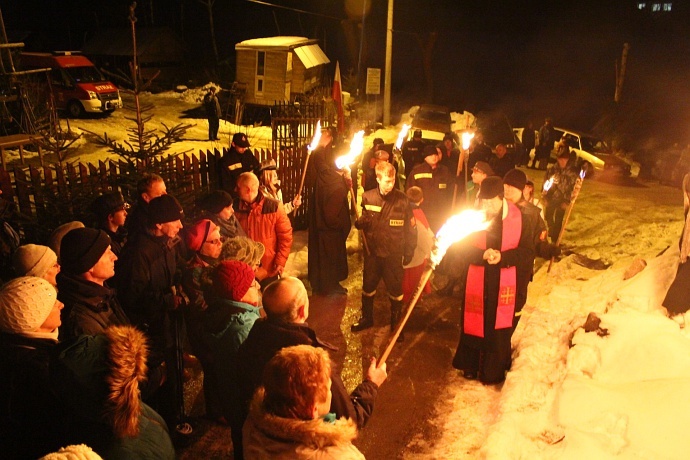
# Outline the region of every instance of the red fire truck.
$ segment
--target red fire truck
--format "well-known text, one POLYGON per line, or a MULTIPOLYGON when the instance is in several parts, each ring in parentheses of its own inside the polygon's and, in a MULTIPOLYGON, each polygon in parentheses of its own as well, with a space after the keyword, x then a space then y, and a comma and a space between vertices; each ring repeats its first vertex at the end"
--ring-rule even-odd
POLYGON ((49 78, 57 110, 67 110, 69 115, 76 118, 81 116, 85 113, 109 113, 122 106, 122 100, 116 86, 105 78, 92 62, 82 55, 71 52, 39 53, 26 52, 21 54, 21 63, 24 68, 31 69, 50 68, 49 78))

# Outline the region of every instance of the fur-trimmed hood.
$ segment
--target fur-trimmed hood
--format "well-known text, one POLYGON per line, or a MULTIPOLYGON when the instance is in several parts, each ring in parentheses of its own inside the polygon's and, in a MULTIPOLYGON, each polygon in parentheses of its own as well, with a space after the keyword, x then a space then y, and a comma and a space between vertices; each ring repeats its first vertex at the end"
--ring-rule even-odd
POLYGON ((138 384, 146 378, 148 350, 144 333, 131 326, 111 326, 102 334, 94 336, 82 336, 59 355, 61 375, 55 376, 64 388, 63 394, 70 400, 70 405, 80 416, 107 424, 117 438, 136 437, 139 433, 139 418, 143 409, 138 384))
POLYGON ((251 405, 249 416, 244 428, 244 449, 246 458, 272 458, 296 458, 323 459, 327 458, 342 459, 363 459, 364 457, 352 443, 358 434, 355 422, 350 419, 341 418, 333 423, 326 422, 321 419, 303 420, 280 417, 266 412, 263 407, 264 393, 263 388, 259 388, 256 393, 251 405))

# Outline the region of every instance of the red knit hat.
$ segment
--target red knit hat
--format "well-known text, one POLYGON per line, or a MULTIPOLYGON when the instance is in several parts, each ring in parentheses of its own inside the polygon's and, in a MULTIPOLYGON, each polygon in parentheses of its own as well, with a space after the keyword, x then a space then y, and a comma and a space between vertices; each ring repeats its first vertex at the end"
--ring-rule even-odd
POLYGON ((213 287, 217 295, 227 299, 238 301, 242 299, 254 282, 255 276, 253 269, 246 263, 234 260, 224 260, 218 264, 215 270, 213 281, 213 287))
POLYGON ((218 226, 208 219, 202 219, 191 227, 185 229, 185 242, 188 248, 192 251, 198 252, 208 237, 218 226))

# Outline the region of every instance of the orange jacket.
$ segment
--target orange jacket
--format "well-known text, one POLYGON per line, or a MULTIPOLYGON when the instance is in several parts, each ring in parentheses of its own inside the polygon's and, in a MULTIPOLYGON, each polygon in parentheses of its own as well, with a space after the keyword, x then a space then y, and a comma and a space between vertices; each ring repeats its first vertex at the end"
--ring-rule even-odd
POLYGON ((293 239, 291 223, 284 209, 283 204, 271 198, 266 197, 260 192, 253 203, 247 203, 238 198, 235 203, 235 215, 248 237, 257 242, 261 242, 265 247, 265 252, 261 260, 261 265, 268 273, 269 277, 274 276, 283 269, 289 256, 293 239))

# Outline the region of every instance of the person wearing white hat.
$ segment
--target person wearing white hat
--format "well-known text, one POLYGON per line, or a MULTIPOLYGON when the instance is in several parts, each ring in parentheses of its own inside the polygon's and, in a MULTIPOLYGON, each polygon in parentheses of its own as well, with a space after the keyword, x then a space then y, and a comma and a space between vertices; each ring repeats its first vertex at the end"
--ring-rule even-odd
POLYGON ((0 288, 0 417, 3 421, 0 431, 0 442, 3 458, 37 458, 64 445, 64 432, 65 424, 61 422, 63 412, 50 381, 50 362, 57 349, 58 329, 61 323, 60 312, 63 306, 57 298, 56 289, 43 278, 28 276, 10 280, 0 288))

